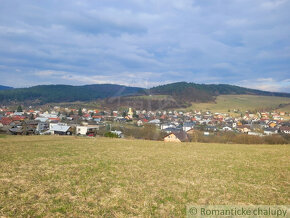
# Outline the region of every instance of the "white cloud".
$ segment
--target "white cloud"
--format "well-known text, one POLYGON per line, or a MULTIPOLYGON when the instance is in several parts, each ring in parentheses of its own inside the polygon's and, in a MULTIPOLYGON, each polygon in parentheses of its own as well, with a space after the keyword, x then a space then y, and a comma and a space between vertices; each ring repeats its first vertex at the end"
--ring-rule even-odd
POLYGON ((37 71, 35 74, 35 75, 40 76, 46 76, 44 77, 51 76, 57 76, 66 75, 67 73, 68 72, 60 71, 49 70, 46 70, 42 71, 37 71))
POLYGON ((258 82, 274 82, 276 81, 272 78, 260 78, 256 79, 258 82))
POLYGON ((262 90, 267 91, 271 91, 278 92, 280 91, 285 92, 289 92, 290 90, 290 79, 286 79, 284 80, 278 81, 272 78, 257 78, 259 79, 251 80, 243 80, 238 82, 237 85, 243 86, 244 87, 262 90))
POLYGON ((134 86, 148 88, 154 86, 169 83, 174 81, 170 80, 165 80, 163 79, 159 81, 152 81, 152 77, 156 78, 161 76, 163 74, 159 73, 159 74, 151 72, 140 72, 136 73, 124 72, 118 74, 118 76, 112 75, 93 75, 89 76, 81 75, 74 73, 61 71, 47 70, 42 71, 38 71, 33 74, 39 77, 45 77, 48 81, 52 80, 58 80, 58 84, 62 83, 63 84, 85 85, 88 84, 117 84, 129 86, 134 86))
POLYGON ((262 8, 269 9, 271 9, 269 10, 275 9, 279 7, 287 2, 287 0, 272 0, 270 1, 265 1, 261 4, 262 8))
POLYGON ((2 82, 13 86, 15 81, 10 78, 11 73, 18 78, 18 86, 29 84, 57 83, 76 84, 110 82, 126 84, 137 84, 144 85, 164 83, 166 81, 187 81, 207 83, 237 83, 245 78, 252 84, 256 83, 259 78, 275 78, 275 82, 288 79, 290 74, 290 64, 289 57, 290 41, 289 14, 290 8, 289 1, 281 0, 272 1, 230 0, 223 2, 219 1, 189 0, 140 0, 132 1, 106 0, 92 1, 88 0, 38 1, 29 0, 25 1, 17 0, 15 1, 3 1, 0 8, 0 71, 2 82), (266 9, 275 8, 271 13, 266 9), (19 70, 18 74, 15 69, 19 70))

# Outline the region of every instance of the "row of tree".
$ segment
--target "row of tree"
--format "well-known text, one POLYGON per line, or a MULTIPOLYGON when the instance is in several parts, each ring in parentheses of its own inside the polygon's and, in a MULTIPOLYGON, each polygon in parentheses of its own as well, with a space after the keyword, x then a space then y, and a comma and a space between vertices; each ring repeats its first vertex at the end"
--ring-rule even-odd
POLYGON ((197 130, 193 132, 195 133, 189 135, 190 141, 194 142, 213 143, 222 143, 243 144, 289 144, 290 142, 290 136, 286 134, 277 134, 266 136, 260 137, 262 136, 258 136, 243 134, 231 132, 222 132, 215 134, 214 134, 207 136, 204 135, 203 132, 197 130))

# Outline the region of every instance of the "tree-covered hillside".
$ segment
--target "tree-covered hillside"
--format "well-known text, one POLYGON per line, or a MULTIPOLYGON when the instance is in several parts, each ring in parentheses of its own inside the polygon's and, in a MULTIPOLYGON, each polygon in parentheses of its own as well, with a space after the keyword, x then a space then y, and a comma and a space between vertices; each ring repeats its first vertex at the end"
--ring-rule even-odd
POLYGON ((12 87, 4 86, 0 85, 0 90, 5 90, 12 89, 12 87))
MULTIPOLYGON (((269 96, 290 97, 290 93, 283 93, 269 92, 245 88, 231 85, 219 84, 199 84, 183 82, 178 82, 176 83, 168 84, 146 89, 135 87, 129 87, 120 85, 102 84, 78 86, 64 85, 43 85, 26 88, 22 88, 3 90, 0 91, 0 103, 21 102, 25 102, 41 104, 52 103, 82 101, 93 101, 93 100, 124 96, 138 96, 142 95, 146 96, 153 95, 165 95, 171 97, 162 100, 142 99, 137 102, 138 104, 143 105, 148 103, 156 105, 159 104, 166 105, 169 107, 176 107, 177 104, 181 107, 186 107, 190 106, 192 102, 215 102, 216 96, 223 95, 240 95, 240 94, 269 96)), ((110 101, 105 101, 108 105, 112 106, 116 104, 115 102, 126 105, 135 105, 137 100, 134 98, 120 98, 110 101)))
POLYGON ((95 85, 76 86, 64 85, 44 85, 36 86, 28 88, 21 88, 17 89, 7 90, 0 91, 0 102, 4 102, 21 101, 19 102, 29 101, 36 102, 40 104, 48 103, 53 102, 64 102, 83 101, 87 101, 99 99, 104 98, 120 96, 124 96, 136 94, 141 90, 141 88, 121 86, 122 85, 102 84, 95 85))
POLYGON ((179 93, 190 94, 192 93, 195 89, 199 96, 200 93, 204 94, 202 95, 203 99, 206 95, 213 96, 238 94, 236 95, 243 94, 254 95, 273 96, 286 97, 290 97, 290 94, 288 93, 271 92, 258 90, 254 89, 245 88, 237 86, 224 84, 201 84, 182 82, 176 82, 178 83, 173 83, 154 87, 148 90, 149 92, 153 94, 178 95, 179 93))

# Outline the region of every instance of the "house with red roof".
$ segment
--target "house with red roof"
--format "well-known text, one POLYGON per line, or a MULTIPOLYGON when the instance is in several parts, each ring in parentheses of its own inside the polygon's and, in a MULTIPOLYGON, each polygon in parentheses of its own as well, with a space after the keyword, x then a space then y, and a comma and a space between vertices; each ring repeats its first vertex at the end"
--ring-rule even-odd
POLYGON ((4 125, 10 125, 13 121, 11 118, 7 117, 2 117, 0 121, 0 123, 2 123, 4 125))

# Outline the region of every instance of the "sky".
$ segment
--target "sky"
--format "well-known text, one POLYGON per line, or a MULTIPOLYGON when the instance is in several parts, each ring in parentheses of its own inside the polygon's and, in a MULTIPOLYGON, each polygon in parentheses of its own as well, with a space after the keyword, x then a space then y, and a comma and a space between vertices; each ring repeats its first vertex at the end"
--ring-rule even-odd
POLYGON ((0 0, 0 84, 15 87, 26 87, 44 84, 66 84, 77 85, 107 83, 119 84, 149 88, 157 85, 181 81, 212 84, 230 84, 270 91, 290 92, 290 0, 130 0, 0 0))

